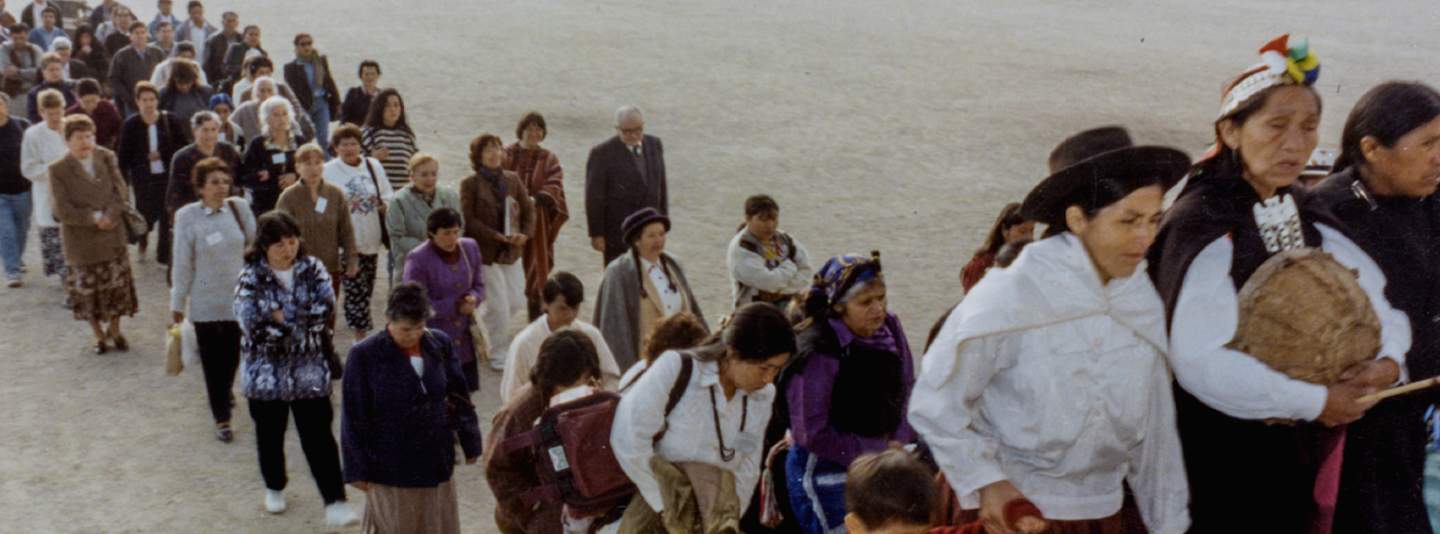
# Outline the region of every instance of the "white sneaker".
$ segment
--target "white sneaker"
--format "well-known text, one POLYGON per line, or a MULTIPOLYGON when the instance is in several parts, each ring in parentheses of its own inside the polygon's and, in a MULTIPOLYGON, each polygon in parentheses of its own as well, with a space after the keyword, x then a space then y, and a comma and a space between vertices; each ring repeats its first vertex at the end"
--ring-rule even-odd
POLYGON ((268 490, 267 488, 265 498, 265 508, 268 513, 275 514, 283 513, 287 508, 287 503, 282 491, 268 490))
POLYGON ((329 527, 342 527, 356 524, 361 520, 358 516, 346 501, 339 501, 325 506, 326 524, 329 527))
POLYGON ((491 353, 489 361, 489 367, 495 371, 504 371, 508 355, 504 354, 499 354, 491 353))

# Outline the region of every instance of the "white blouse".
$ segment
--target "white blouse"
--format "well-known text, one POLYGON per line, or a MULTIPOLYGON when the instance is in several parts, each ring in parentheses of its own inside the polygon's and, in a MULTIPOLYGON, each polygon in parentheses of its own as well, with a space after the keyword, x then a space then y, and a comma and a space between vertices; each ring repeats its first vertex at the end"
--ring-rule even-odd
POLYGON ((61 133, 51 129, 43 121, 29 127, 23 134, 21 152, 21 174, 32 182, 32 198, 34 222, 39 228, 57 228, 61 225, 55 220, 49 180, 49 165, 65 157, 68 153, 68 148, 61 133))
POLYGON ((694 462, 720 467, 734 473, 736 491, 742 514, 748 506, 759 477, 764 433, 770 419, 775 392, 773 384, 751 393, 737 389, 733 398, 727 400, 719 382, 718 363, 695 361, 687 389, 668 418, 662 416, 671 391, 678 377, 682 363, 677 352, 669 351, 657 358, 652 368, 625 392, 617 409, 611 433, 611 444, 621 466, 653 511, 663 511, 661 489, 649 464, 650 458, 657 455, 668 462, 694 462), (726 447, 736 451, 728 462, 721 458, 714 419, 717 415, 726 447), (652 439, 666 421, 670 424, 665 435, 658 445, 652 445, 652 439), (715 401, 713 414, 711 400, 713 387, 715 401))
POLYGON ((1170 373, 1161 351, 1165 344, 1164 307, 1142 264, 1133 275, 1103 284, 1079 239, 1068 233, 1030 244, 1011 268, 991 270, 951 315, 922 361, 922 370, 911 395, 909 421, 929 444, 938 463, 966 509, 979 508, 978 490, 989 484, 1008 480, 1048 518, 1063 520, 1099 519, 1118 513, 1124 498, 1122 480, 1132 487, 1144 521, 1152 532, 1183 532, 1189 527, 1188 490, 1175 420, 1170 373))
MULTIPOLYGON (((1327 387, 1293 379, 1270 368, 1253 357, 1225 347, 1235 336, 1239 319, 1238 295, 1230 275, 1234 245, 1228 236, 1222 236, 1209 244, 1196 256, 1188 268, 1173 312, 1170 346, 1170 360, 1180 385, 1207 405, 1232 417, 1244 419, 1283 419, 1314 420, 1322 413, 1327 396, 1327 387)), ((1408 380, 1404 358, 1411 344, 1411 331, 1408 318, 1390 305, 1384 295, 1385 277, 1373 260, 1348 238, 1331 227, 1315 223, 1323 240, 1321 248, 1345 266, 1359 272, 1358 282, 1369 298, 1381 323, 1381 348, 1378 358, 1392 358, 1400 366, 1402 382, 1408 380)))
POLYGON ((665 318, 683 310, 683 300, 678 287, 671 279, 660 265, 641 258, 641 265, 660 294, 661 307, 665 318))

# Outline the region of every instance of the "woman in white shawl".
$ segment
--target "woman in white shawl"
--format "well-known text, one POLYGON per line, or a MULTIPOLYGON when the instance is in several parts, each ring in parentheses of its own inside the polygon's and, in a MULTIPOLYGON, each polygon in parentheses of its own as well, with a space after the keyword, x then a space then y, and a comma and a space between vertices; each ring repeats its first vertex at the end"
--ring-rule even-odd
POLYGON ((1187 486, 1176 429, 1170 375, 1162 350, 1167 346, 1164 307, 1142 264, 1158 230, 1163 194, 1187 170, 1188 156, 1168 147, 1135 147, 1123 128, 1107 127, 1080 133, 1063 142, 1050 157, 1052 173, 1027 196, 1021 210, 1025 217, 1048 225, 1046 238, 1028 246, 1011 267, 990 271, 950 316, 926 355, 910 403, 910 423, 925 439, 968 516, 978 515, 990 533, 1118 531, 1125 526, 1120 513, 1127 481, 1149 532, 1184 532, 1189 526, 1187 486))

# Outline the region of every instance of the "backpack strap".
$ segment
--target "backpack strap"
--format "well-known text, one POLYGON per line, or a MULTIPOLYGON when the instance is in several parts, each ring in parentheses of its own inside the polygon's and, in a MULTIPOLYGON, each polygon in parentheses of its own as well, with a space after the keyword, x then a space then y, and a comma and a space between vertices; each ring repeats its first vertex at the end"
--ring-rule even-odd
POLYGON ((670 391, 664 411, 664 420, 661 428, 652 439, 652 444, 657 445, 661 441, 668 431, 668 417, 680 401, 689 385, 694 365, 692 357, 684 352, 677 352, 681 359, 681 371, 670 391))

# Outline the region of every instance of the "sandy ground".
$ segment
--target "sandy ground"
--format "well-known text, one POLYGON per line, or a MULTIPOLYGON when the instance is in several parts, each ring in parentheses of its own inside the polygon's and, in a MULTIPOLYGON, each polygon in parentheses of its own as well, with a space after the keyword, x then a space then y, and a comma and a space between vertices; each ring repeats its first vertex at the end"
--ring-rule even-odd
MULTIPOLYGON (((588 147, 611 136, 612 109, 631 102, 648 110, 648 131, 666 141, 674 228, 668 249, 684 261, 703 307, 711 317, 729 311, 723 252, 748 194, 770 192, 782 206, 782 224, 820 259, 840 252, 883 250, 893 303, 917 348, 932 320, 961 297, 956 276, 1002 203, 1019 199, 1043 174, 1045 157, 1056 142, 1079 129, 1110 123, 1126 124, 1140 142, 1172 144, 1198 155, 1208 141, 1219 84, 1253 61, 1257 45, 1283 30, 1312 35, 1323 64, 1324 143, 1335 145, 1348 108, 1367 87, 1388 78, 1431 80, 1440 69, 1433 29, 1438 4, 1415 0, 1369 4, 1338 2, 939 1, 645 2, 638 1, 482 3, 464 1, 252 0, 208 3, 214 20, 224 8, 240 10, 243 24, 260 23, 273 58, 291 60, 290 37, 301 31, 314 32, 342 87, 354 85, 353 67, 363 58, 376 58, 386 70, 383 82, 403 91, 421 148, 441 156, 443 182, 452 186, 465 174, 467 141, 484 130, 511 138, 515 121, 529 108, 544 112, 550 124, 549 146, 567 167, 572 219, 560 236, 558 266, 581 275, 593 297, 601 259, 589 249, 583 222, 583 166, 588 147)), ((173 379, 162 374, 162 332, 169 318, 163 274, 152 261, 135 264, 143 309, 126 327, 134 347, 129 354, 90 355, 88 329, 63 310, 57 282, 41 278, 32 234, 26 287, 0 293, 0 407, 0 531, 15 532, 305 532, 323 529, 321 504, 294 436, 289 437, 290 511, 276 518, 263 513, 250 419, 243 405, 236 413, 236 443, 214 441, 198 368, 173 379)), ((465 531, 493 532, 493 499, 478 466, 456 471, 465 531)), ((497 410, 497 376, 487 371, 477 402, 486 421, 497 410)))

